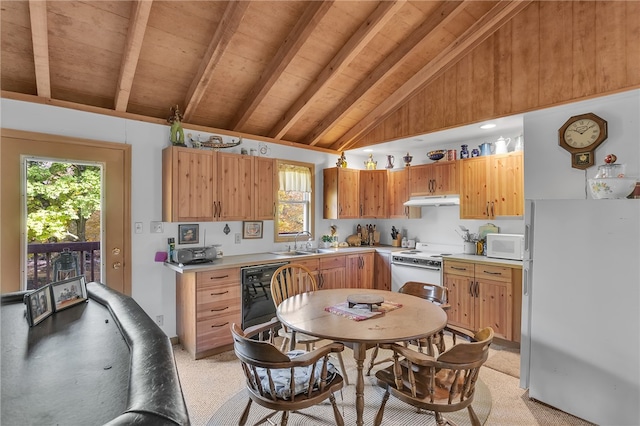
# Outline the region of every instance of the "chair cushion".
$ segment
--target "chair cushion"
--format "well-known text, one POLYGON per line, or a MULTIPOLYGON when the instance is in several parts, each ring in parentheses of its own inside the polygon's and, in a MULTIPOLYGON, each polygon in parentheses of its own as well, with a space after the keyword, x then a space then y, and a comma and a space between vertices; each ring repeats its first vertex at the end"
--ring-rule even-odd
MULTIPOLYGON (((283 399, 290 399, 291 395, 290 389, 291 373, 291 369, 271 369, 271 375, 275 389, 276 397, 283 399)), ((309 381, 313 365, 303 367, 294 367, 295 395, 306 393, 308 390, 309 381)), ((257 367, 256 370, 261 382, 263 388, 265 392, 270 393, 269 379, 265 368, 257 367)), ((322 370, 322 358, 316 362, 315 371, 315 382, 314 389, 317 389, 320 381, 322 370)), ((327 364, 327 383, 331 382, 338 372, 330 360, 327 364)), ((308 353, 303 350, 294 350, 286 353, 289 358, 292 359, 308 353)))

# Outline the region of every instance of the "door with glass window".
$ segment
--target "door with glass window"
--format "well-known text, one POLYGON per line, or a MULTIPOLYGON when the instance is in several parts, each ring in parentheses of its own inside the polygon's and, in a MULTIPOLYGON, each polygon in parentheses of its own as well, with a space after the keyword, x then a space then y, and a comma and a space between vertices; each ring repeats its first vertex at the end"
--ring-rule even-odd
POLYGON ((100 281, 112 288, 126 294, 131 294, 130 245, 130 176, 131 146, 127 145, 13 130, 2 129, 2 139, 0 147, 0 164, 2 168, 0 179, 0 194, 2 201, 0 209, 0 288, 2 293, 26 289, 27 263, 26 222, 24 168, 26 158, 45 158, 70 162, 84 162, 101 165, 104 171, 103 176, 104 194, 102 206, 101 259, 102 273, 100 281))

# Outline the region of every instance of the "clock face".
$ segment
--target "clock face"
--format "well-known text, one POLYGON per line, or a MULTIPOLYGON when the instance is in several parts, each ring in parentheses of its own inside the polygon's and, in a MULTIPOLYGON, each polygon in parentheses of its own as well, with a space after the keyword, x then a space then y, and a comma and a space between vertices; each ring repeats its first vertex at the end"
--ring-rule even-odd
POLYGON ((600 125, 591 119, 581 119, 569 125, 564 132, 564 139, 567 144, 568 145, 573 148, 584 148, 589 146, 596 142, 600 136, 601 130, 600 125))

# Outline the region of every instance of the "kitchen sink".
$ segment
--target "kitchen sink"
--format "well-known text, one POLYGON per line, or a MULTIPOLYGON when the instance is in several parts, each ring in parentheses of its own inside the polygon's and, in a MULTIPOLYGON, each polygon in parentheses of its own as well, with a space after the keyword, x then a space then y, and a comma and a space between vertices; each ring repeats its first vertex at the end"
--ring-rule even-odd
POLYGON ((313 249, 309 250, 299 250, 283 251, 279 251, 269 252, 272 254, 283 256, 298 256, 309 255, 318 254, 321 252, 317 249, 313 249))

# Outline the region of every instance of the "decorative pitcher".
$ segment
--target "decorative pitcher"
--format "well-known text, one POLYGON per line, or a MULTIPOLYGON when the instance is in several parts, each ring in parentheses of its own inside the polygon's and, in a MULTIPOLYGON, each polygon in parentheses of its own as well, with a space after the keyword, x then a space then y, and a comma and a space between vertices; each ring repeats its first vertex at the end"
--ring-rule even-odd
POLYGON ((479 145, 480 155, 483 156, 491 155, 491 143, 486 142, 479 145))
POLYGON ((395 157, 392 155, 387 155, 387 163, 386 167, 387 169, 391 169, 394 167, 394 163, 395 157))
POLYGON ((524 143, 523 139, 523 135, 521 135, 517 137, 515 143, 514 151, 522 151, 523 149, 523 143, 524 143))
POLYGON ((498 154, 504 154, 508 152, 508 145, 510 144, 511 140, 510 138, 506 138, 500 137, 495 143, 495 153, 498 154))

